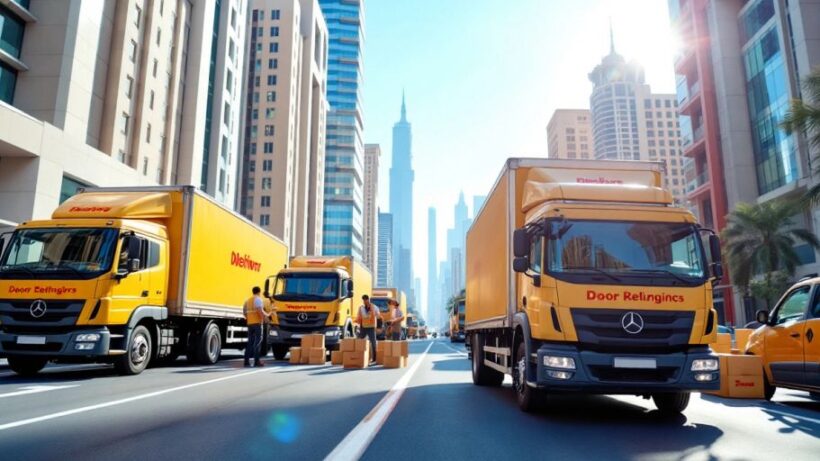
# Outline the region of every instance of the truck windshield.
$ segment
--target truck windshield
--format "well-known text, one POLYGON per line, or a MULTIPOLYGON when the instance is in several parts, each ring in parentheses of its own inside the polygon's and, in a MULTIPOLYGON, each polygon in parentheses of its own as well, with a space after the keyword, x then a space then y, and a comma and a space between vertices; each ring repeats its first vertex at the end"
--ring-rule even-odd
POLYGON ((629 222, 581 221, 552 221, 550 225, 550 236, 546 257, 548 262, 548 272, 558 277, 569 276, 569 281, 584 281, 593 282, 597 279, 609 284, 620 282, 626 277, 632 278, 637 277, 648 280, 653 284, 672 285, 684 284, 693 285, 703 283, 705 278, 703 254, 699 232, 693 224, 684 223, 629 222))
POLYGON ((13 235, 8 248, 0 261, 0 278, 29 279, 49 279, 92 278, 110 270, 117 241, 118 230, 114 229, 82 228, 43 228, 18 230, 13 235))
POLYGON ((340 281, 338 276, 334 274, 317 274, 295 273, 278 275, 274 295, 274 299, 280 301, 332 301, 338 299, 340 281))
POLYGON ((389 298, 371 298, 371 303, 377 306, 380 311, 384 313, 389 311, 389 309, 388 302, 389 298))

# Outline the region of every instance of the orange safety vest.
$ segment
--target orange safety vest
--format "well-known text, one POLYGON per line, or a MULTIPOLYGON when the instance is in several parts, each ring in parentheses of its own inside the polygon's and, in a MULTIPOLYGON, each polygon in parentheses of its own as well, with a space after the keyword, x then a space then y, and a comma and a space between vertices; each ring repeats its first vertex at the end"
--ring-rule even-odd
POLYGON ((250 325, 262 324, 262 319, 256 309, 254 305, 255 304, 256 296, 252 296, 244 303, 243 312, 246 318, 246 324, 250 325))
POLYGON ((363 304, 360 308, 360 314, 362 318, 362 327, 375 328, 376 326, 376 312, 378 308, 375 306, 371 306, 370 316, 367 315, 367 310, 363 304))

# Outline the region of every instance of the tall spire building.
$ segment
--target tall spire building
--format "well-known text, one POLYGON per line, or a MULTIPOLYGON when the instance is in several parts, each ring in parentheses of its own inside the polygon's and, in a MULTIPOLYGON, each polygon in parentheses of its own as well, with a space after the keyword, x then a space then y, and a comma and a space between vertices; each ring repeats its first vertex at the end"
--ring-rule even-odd
MULTIPOLYGON (((394 274, 396 286, 408 293, 413 291, 412 247, 413 237, 413 189, 414 173, 412 167, 412 142, 411 125, 407 120, 405 99, 402 93, 401 118, 393 127, 392 157, 392 163, 390 171, 390 212, 393 216, 393 236, 394 274)), ((417 299, 411 301, 416 304, 417 299)))

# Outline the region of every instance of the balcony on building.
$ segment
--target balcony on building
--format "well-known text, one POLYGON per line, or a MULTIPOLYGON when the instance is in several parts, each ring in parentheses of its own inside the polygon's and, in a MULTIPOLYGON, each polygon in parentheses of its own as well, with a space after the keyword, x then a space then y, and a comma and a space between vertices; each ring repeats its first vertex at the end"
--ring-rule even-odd
POLYGON ((684 156, 691 157, 703 149, 704 143, 704 130, 702 116, 698 115, 695 120, 695 123, 692 122, 692 116, 686 115, 679 115, 679 123, 681 135, 681 148, 684 156))
POLYGON ((690 116, 699 109, 701 93, 701 85, 699 79, 693 82, 684 75, 678 75, 676 86, 676 91, 678 106, 678 114, 690 116))

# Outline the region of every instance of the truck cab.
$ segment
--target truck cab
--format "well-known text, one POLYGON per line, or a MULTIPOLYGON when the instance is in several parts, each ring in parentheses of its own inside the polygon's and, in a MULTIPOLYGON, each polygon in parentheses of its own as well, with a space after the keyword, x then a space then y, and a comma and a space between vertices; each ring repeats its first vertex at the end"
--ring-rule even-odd
POLYGON ((454 300, 450 317, 450 342, 465 342, 465 298, 463 295, 454 300))
POLYGON ((372 279, 369 271, 357 261, 349 257, 291 257, 290 265, 266 282, 265 289, 272 296, 273 312, 268 340, 275 357, 280 360, 285 358, 290 347, 298 346, 303 335, 310 334, 323 334, 328 349, 337 349, 342 338, 354 337, 354 325, 357 309, 361 304, 361 296, 371 292, 372 279))

